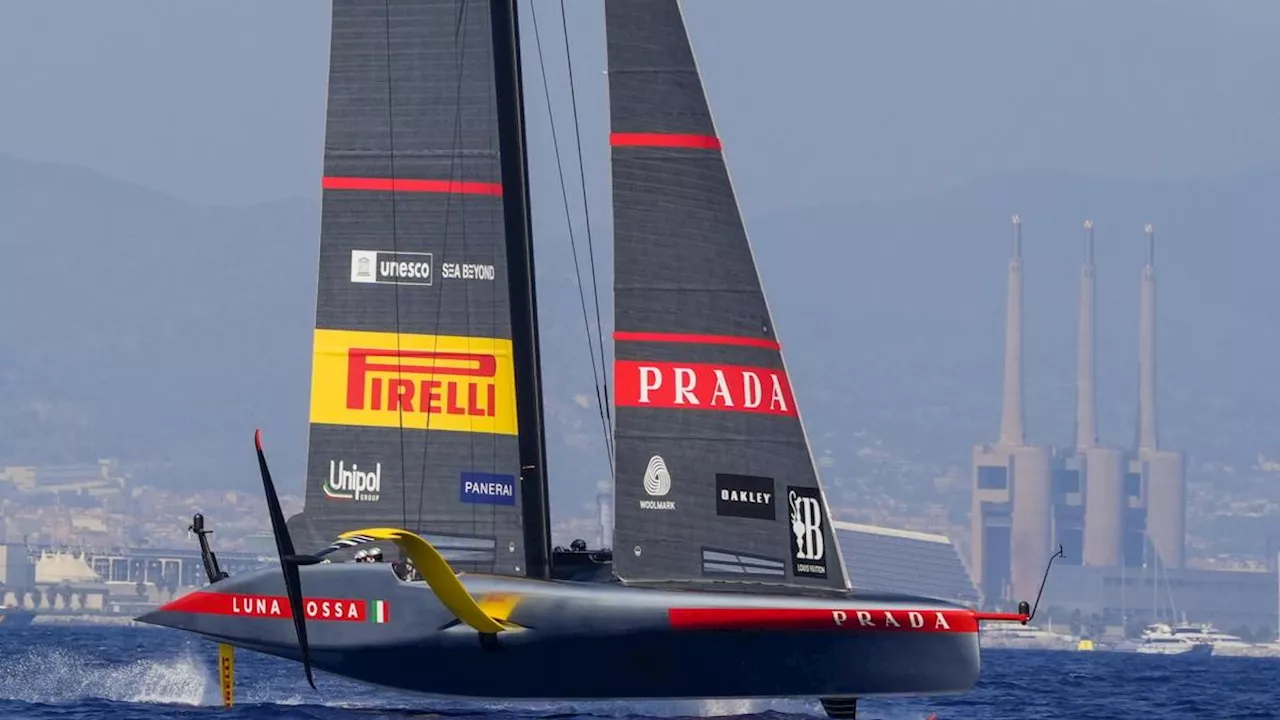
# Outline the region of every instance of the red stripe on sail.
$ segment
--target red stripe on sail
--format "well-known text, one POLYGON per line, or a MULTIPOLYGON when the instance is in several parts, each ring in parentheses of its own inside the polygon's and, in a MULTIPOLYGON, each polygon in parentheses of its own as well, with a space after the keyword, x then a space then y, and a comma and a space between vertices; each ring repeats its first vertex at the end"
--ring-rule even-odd
POLYGON ((610 145, 616 147, 655 147, 703 149, 720 151, 722 147, 720 140, 714 136, 687 134, 661 133, 611 133, 610 138, 610 145))
POLYGON ((322 188, 328 190, 394 191, 398 192, 472 194, 494 196, 502 196, 502 185, 497 183, 466 181, 392 178, 369 178, 324 176, 322 180, 322 188))
POLYGON ((753 347, 776 350, 781 350, 778 342, 771 339, 715 335, 668 333, 638 332, 626 332, 620 331, 613 334, 616 341, 659 342, 722 345, 753 347))
POLYGON ((959 609, 951 610, 868 609, 838 608, 672 608, 668 610, 670 627, 683 630, 805 630, 859 633, 872 632, 939 633, 977 633, 979 620, 972 611, 959 609))

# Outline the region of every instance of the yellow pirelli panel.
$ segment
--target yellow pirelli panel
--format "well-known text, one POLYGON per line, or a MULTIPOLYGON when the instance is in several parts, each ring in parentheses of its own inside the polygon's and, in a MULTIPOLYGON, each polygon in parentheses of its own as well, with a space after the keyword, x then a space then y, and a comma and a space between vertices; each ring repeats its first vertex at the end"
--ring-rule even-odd
POLYGON ((319 329, 315 331, 310 419, 312 423, 516 435, 517 428, 512 349, 511 341, 506 339, 319 329))

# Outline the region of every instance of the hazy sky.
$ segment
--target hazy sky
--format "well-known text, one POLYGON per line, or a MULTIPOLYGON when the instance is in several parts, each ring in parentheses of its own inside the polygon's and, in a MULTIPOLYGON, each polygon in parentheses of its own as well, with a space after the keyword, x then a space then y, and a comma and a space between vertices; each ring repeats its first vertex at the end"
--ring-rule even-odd
MULTIPOLYGON (((1280 2, 1246 2, 853 2, 849 0, 686 0, 686 14, 719 127, 747 215, 806 204, 917 195, 999 172, 1050 169, 1125 178, 1182 178, 1220 175, 1280 164, 1280 82, 1280 2)), ((319 0, 0 0, 0 153, 82 165, 202 204, 243 204, 288 197, 318 197, 327 68, 329 3, 319 0)), ((605 180, 605 92, 602 12, 598 1, 567 0, 584 133, 593 183, 605 180)), ((528 1, 522 16, 535 163, 547 145, 528 1)), ((564 88, 557 1, 535 0, 556 91, 564 88)))
MULTIPOLYGON (((1099 221, 1099 389, 1103 439, 1128 443, 1135 392, 1137 302, 1142 222, 1155 221, 1161 237, 1160 393, 1164 434, 1215 452, 1230 444, 1244 458, 1275 443, 1273 359, 1280 347, 1270 295, 1277 253, 1275 188, 1280 186, 1280 1, 908 2, 889 0, 685 0, 690 32, 780 332, 786 337, 798 392, 828 420, 819 435, 859 425, 896 428, 910 442, 961 454, 996 430, 1009 213, 1021 212, 1026 221, 1028 431, 1035 442, 1067 440, 1074 400, 1075 284, 1083 218, 1099 221), (855 396, 834 401, 823 384, 829 358, 844 358, 855 396), (944 438, 930 434, 934 410, 953 420, 944 438), (1254 171, 1261 180, 1182 184, 1254 171), (925 380, 901 381, 900 362, 911 362, 925 380)), ((201 356, 237 383, 249 367, 271 402, 249 395, 210 410, 209 427, 258 423, 298 429, 281 472, 300 476, 309 357, 331 6, 326 0, 0 0, 0 154, 81 166, 201 205, 245 205, 299 197, 308 203, 262 209, 194 232, 241 249, 201 281, 248 283, 241 257, 270 249, 279 266, 254 269, 282 305, 263 317, 249 298, 216 311, 229 336, 201 356), (265 367, 255 342, 278 335, 294 343, 265 367)), ((561 131, 570 129, 558 0, 527 0, 521 5, 541 308, 562 308, 564 340, 547 366, 586 376, 588 359, 576 337, 578 300, 549 138, 532 13, 536 9, 561 131)), ((39 221, 41 209, 39 171, 21 169, 0 183, 1 198, 26 203, 11 217, 37 247, 12 264, 14 298, 24 286, 64 304, 78 297, 20 269, 51 266, 118 242, 134 253, 171 244, 187 208, 120 218, 107 241, 84 228, 103 222, 91 212, 67 213, 68 242, 52 240, 64 225, 39 221)), ((566 0, 594 221, 610 216, 603 14, 600 0, 566 0)), ((168 317, 144 299, 172 276, 157 274, 98 307, 126 339, 147 337, 146 317, 176 325, 210 310, 218 294, 191 283, 168 317)), ((118 367, 98 368, 99 358, 70 353, 113 386, 164 363, 121 353, 118 367)), ((113 248, 97 288, 133 279, 113 248)), ((67 352, 54 333, 28 326, 43 353, 67 352)), ((129 428, 126 412, 106 402, 98 422, 129 428)), ((600 278, 608 328, 611 262, 605 259, 600 278)), ((214 246, 192 242, 183 250, 197 256, 214 246)), ((93 314, 69 305, 67 323, 93 314)), ((571 135, 561 135, 562 150, 572 159, 571 135)))

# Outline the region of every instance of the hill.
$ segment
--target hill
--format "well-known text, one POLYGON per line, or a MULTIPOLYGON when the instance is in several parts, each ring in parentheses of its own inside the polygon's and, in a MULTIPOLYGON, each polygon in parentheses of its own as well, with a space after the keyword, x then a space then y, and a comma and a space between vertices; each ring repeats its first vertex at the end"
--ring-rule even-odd
MULTIPOLYGON (((1124 445, 1131 439, 1136 391, 1136 323, 1143 222, 1154 222, 1158 232, 1161 439, 1202 458, 1250 460, 1257 451, 1276 450, 1278 388, 1267 382, 1280 331, 1271 320, 1279 245, 1270 241, 1280 172, 1199 183, 1121 182, 1050 174, 993 178, 942 194, 893 204, 822 206, 755 218, 747 207, 748 225, 815 451, 851 461, 865 434, 883 440, 899 454, 937 464, 964 463, 970 445, 996 433, 1008 216, 1015 211, 1024 217, 1028 426, 1034 441, 1069 442, 1074 394, 1074 314, 1082 219, 1092 217, 1098 225, 1100 402, 1104 439, 1124 445)), ((252 487, 257 475, 248 441, 253 427, 263 426, 280 478, 300 477, 303 472, 318 229, 318 198, 237 208, 199 208, 141 187, 76 168, 0 157, 0 240, 7 252, 0 276, 0 461, 22 463, 78 461, 114 456, 139 467, 140 480, 183 487, 252 487)), ((597 481, 607 477, 572 260, 554 208, 537 195, 539 279, 554 503, 563 513, 584 514, 597 481)), ((602 310, 609 331, 611 254, 600 247, 602 310)))

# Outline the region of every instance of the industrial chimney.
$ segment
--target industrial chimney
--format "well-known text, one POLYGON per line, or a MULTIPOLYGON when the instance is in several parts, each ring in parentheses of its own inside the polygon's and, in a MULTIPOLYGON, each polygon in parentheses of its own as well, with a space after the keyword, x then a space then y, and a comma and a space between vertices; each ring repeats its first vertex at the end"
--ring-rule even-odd
POLYGON ((1185 476, 1183 456, 1179 452, 1160 450, 1158 444, 1156 405, 1156 297, 1154 260, 1155 240, 1153 225, 1147 224, 1144 229, 1147 241, 1147 262, 1143 269, 1140 305, 1139 371, 1139 424, 1137 430, 1137 456, 1130 470, 1142 473, 1142 493, 1147 511, 1146 530, 1160 570, 1184 568, 1185 552, 1185 476))
POLYGON ((1087 219, 1084 224, 1086 236, 1085 241, 1085 256, 1080 275, 1079 292, 1077 347, 1077 385, 1076 448, 1080 450, 1096 447, 1098 443, 1095 376, 1096 368, 1095 347, 1095 278, 1093 222, 1087 219))
POLYGON ((1138 450, 1157 451, 1158 436, 1156 421, 1156 369, 1155 365, 1156 357, 1156 298, 1154 258, 1155 244, 1153 227, 1149 222, 1144 229, 1147 239, 1148 258, 1143 270, 1140 301, 1139 354, 1139 407, 1138 450))
POLYGON ((1023 393, 1021 218, 1013 215, 1013 251, 1008 263, 1001 421, 998 443, 973 448, 973 525, 971 569, 986 601, 1034 599, 1049 552, 1051 523, 1051 474, 1048 448, 1025 445, 1023 393))
POLYGON ((602 481, 597 484, 597 493, 596 497, 597 507, 598 541, 597 548, 611 548, 613 544, 613 527, 614 521, 613 498, 613 483, 609 481, 602 481))
MULTIPOLYGON (((1068 461, 1068 469, 1077 471, 1084 491, 1084 519, 1082 560, 1085 565, 1113 568, 1121 563, 1124 514, 1123 473, 1123 454, 1117 449, 1099 446, 1096 405, 1096 374, 1095 330, 1096 306, 1093 221, 1087 219, 1084 224, 1085 236, 1084 258, 1080 275, 1077 360, 1076 456, 1068 461)), ((1063 528, 1058 527, 1058 541, 1065 544, 1063 528)))
POLYGON ((1020 446, 1024 443, 1023 402, 1022 296, 1021 221, 1017 214, 1012 217, 1013 231, 1013 248, 1008 264, 1004 359, 1003 397, 999 443, 1006 446, 1020 446))

